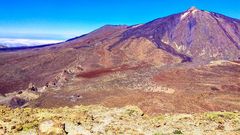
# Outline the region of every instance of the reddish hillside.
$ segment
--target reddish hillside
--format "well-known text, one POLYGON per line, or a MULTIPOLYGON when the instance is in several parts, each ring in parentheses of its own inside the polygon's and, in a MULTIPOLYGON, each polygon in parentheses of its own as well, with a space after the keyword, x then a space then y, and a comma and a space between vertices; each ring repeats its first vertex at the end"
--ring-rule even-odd
POLYGON ((0 94, 28 89, 30 82, 40 89, 44 86, 45 92, 40 93, 40 98, 31 102, 33 106, 40 106, 47 107, 64 105, 85 104, 99 103, 110 106, 116 106, 130 104, 136 104, 143 108, 143 110, 151 112, 168 112, 168 110, 174 110, 177 112, 188 112, 195 111, 233 109, 240 109, 239 104, 234 101, 239 101, 239 90, 240 86, 239 81, 240 67, 238 62, 232 62, 233 60, 238 61, 240 56, 240 21, 220 14, 204 11, 195 8, 191 8, 185 12, 154 20, 145 24, 132 26, 111 25, 107 25, 88 34, 74 38, 62 43, 35 48, 21 48, 0 50, 0 94), (81 94, 87 96, 82 99, 77 101, 81 94), (226 103, 218 105, 225 99, 226 103), (209 66, 209 62, 214 65, 214 67, 209 66), (215 98, 210 100, 205 100, 208 98, 215 98), (187 105, 190 108, 183 108, 187 105), (59 103, 55 103, 57 99, 59 103), (155 106, 148 106, 151 104, 155 106))

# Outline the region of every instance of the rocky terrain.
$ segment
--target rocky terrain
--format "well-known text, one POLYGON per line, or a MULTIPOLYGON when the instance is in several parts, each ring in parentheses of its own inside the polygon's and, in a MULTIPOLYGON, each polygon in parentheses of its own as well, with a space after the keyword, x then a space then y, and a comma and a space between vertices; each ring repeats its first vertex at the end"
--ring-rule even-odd
POLYGON ((23 106, 50 108, 55 107, 74 106, 78 104, 87 105, 98 104, 110 107, 123 107, 127 105, 136 105, 142 109, 146 114, 171 113, 185 113, 213 111, 229 111, 240 110, 240 106, 239 102, 240 98, 240 89, 239 85, 240 79, 240 66, 239 62, 227 61, 212 61, 210 63, 198 66, 188 64, 184 65, 182 64, 177 67, 173 66, 166 66, 156 67, 142 64, 141 66, 136 65, 132 67, 124 66, 112 68, 107 68, 100 70, 96 70, 88 72, 82 72, 76 75, 70 71, 67 71, 63 74, 55 85, 51 84, 47 86, 40 87, 30 84, 27 89, 2 95, 0 101, 2 104, 9 105, 13 107, 25 107, 23 106))
POLYGON ((202 112, 209 111, 225 111, 240 110, 240 68, 239 55, 240 51, 237 44, 239 41, 239 20, 231 18, 218 14, 200 10, 195 8, 191 8, 185 12, 158 19, 145 24, 132 26, 119 25, 115 26, 111 25, 107 25, 88 34, 68 40, 62 43, 42 47, 0 51, 0 104, 8 105, 12 107, 42 107, 46 108, 57 107, 72 106, 81 104, 85 105, 98 104, 110 107, 123 107, 127 105, 136 105, 142 109, 145 113, 151 114, 175 112, 180 113, 202 112))
POLYGON ((73 38, 61 43, 28 48, 0 49, 0 104, 9 107, 1 107, 1 121, 2 125, 1 132, 12 134, 19 133, 28 134, 35 133, 44 134, 52 132, 62 134, 76 132, 84 132, 88 134, 102 134, 121 133, 126 131, 130 134, 172 134, 176 133, 193 134, 238 134, 239 129, 240 91, 240 21, 223 15, 194 8, 191 8, 184 12, 157 19, 145 24, 131 26, 119 25, 106 25, 88 34, 73 38), (129 105, 137 106, 137 111, 130 111, 130 116, 126 114, 129 105), (155 121, 158 114, 163 114, 163 120, 155 121), (73 123, 76 119, 80 119, 80 124, 73 123), (78 107, 73 107, 77 105, 85 105, 78 107), (20 118, 26 119, 21 122, 20 118))
POLYGON ((240 112, 214 112, 191 114, 161 114, 154 116, 149 116, 145 114, 138 108, 134 106, 128 106, 121 108, 111 108, 111 109, 101 106, 76 106, 71 108, 65 107, 64 108, 48 109, 30 108, 12 109, 2 106, 0 108, 0 134, 27 135, 25 134, 38 135, 62 135, 66 134, 73 135, 79 134, 84 135, 118 134, 145 135, 164 135, 183 134, 190 135, 194 134, 209 135, 235 135, 240 134, 240 112))

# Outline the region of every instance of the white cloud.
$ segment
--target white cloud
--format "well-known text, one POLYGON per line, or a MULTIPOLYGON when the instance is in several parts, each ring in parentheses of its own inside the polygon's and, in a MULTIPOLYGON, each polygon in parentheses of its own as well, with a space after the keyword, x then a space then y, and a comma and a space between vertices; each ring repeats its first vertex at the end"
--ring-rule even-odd
POLYGON ((62 40, 45 40, 29 39, 22 39, 6 38, 0 38, 0 45, 3 45, 9 47, 13 47, 28 46, 35 46, 49 44, 62 42, 62 40))

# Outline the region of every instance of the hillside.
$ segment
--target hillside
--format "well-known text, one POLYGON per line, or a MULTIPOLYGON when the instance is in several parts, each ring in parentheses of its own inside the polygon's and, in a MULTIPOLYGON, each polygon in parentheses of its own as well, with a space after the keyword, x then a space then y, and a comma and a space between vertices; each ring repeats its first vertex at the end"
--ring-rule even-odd
POLYGON ((8 105, 12 107, 39 107, 48 108, 55 107, 72 106, 81 104, 86 105, 97 104, 104 105, 108 107, 122 107, 128 105, 136 105, 142 109, 145 113, 151 114, 176 112, 183 113, 214 111, 226 111, 240 110, 240 79, 239 49, 240 35, 240 21, 223 15, 194 8, 191 8, 184 12, 157 19, 141 25, 128 26, 124 25, 107 25, 85 35, 68 40, 62 43, 42 47, 0 51, 0 94, 1 92, 0 104, 8 105))

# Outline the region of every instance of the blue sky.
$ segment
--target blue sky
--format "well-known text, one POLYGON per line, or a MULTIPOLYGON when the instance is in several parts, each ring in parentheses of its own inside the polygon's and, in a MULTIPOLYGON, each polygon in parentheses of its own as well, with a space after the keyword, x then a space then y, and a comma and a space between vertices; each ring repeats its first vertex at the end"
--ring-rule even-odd
POLYGON ((125 24, 130 25, 148 22, 154 19, 176 13, 184 11, 193 6, 195 6, 200 9, 217 12, 236 18, 240 18, 240 0, 0 0, 0 37, 25 38, 50 39, 66 39, 86 33, 91 31, 106 24, 125 24))

